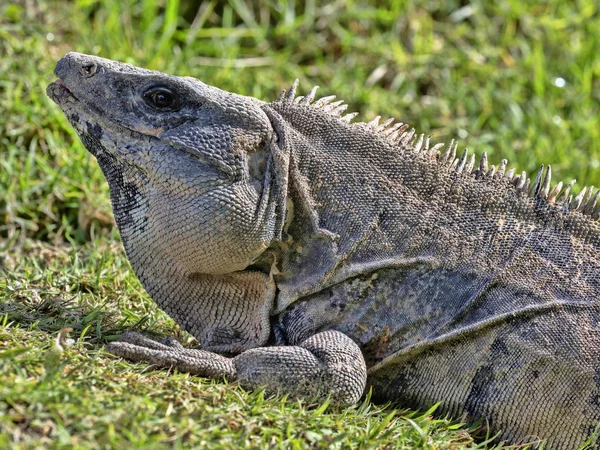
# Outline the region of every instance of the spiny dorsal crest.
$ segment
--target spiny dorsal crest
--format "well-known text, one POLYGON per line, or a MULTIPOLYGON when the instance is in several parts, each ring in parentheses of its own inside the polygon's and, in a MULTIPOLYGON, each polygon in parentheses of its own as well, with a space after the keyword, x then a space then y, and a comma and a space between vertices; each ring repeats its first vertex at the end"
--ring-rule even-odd
POLYGON ((315 97, 318 86, 313 87, 306 96, 296 96, 296 93, 299 82, 297 78, 292 85, 287 91, 283 90, 276 102, 291 104, 297 104, 309 106, 313 108, 317 108, 334 116, 348 123, 359 113, 350 113, 342 116, 342 113, 349 107, 341 101, 332 102, 337 97, 334 95, 321 98, 315 101, 315 97))
MULTIPOLYGON (((460 157, 456 157, 458 142, 453 139, 447 147, 444 142, 430 146, 430 137, 423 134, 417 135, 415 129, 392 118, 380 123, 382 117, 378 116, 368 123, 361 122, 357 123, 409 151, 427 153, 435 157, 441 165, 459 174, 469 174, 478 179, 505 179, 513 185, 517 193, 544 199, 550 204, 556 204, 564 211, 577 211, 596 220, 600 218, 600 188, 594 193, 594 186, 585 187, 574 199, 570 192, 577 180, 572 180, 563 190, 563 182, 559 182, 551 189, 552 170, 549 164, 545 170, 542 164, 532 184, 525 171, 515 176, 515 168, 505 171, 509 163, 506 159, 502 160, 496 169, 495 165, 488 166, 487 153, 483 153, 477 166, 475 156, 465 149, 460 157), (439 152, 446 146, 444 153, 439 152)), ((348 124, 358 113, 341 114, 349 107, 341 101, 333 102, 335 95, 323 97, 315 101, 317 86, 313 87, 306 96, 295 96, 299 82, 297 78, 290 88, 282 91, 276 102, 304 105, 324 111, 348 124)))

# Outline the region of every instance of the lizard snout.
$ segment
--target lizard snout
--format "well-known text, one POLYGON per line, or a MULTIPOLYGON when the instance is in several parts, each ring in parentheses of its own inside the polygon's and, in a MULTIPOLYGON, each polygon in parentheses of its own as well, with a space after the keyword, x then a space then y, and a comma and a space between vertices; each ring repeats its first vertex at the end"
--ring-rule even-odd
POLYGON ((54 73, 69 86, 72 83, 76 83, 79 79, 92 77, 99 71, 99 66, 96 60, 97 58, 91 56, 73 52, 72 51, 59 60, 55 68, 54 73))

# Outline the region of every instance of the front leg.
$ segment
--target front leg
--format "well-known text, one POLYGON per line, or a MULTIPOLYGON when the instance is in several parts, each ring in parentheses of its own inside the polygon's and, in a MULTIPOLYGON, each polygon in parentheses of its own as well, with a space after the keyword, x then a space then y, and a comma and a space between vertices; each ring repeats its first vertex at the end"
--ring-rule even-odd
POLYGON ((135 361, 146 361, 159 367, 175 368, 180 371, 211 378, 225 378, 230 381, 236 381, 245 388, 250 389, 265 387, 268 392, 278 392, 296 397, 325 397, 330 394, 333 403, 343 405, 356 403, 360 399, 366 384, 366 364, 359 348, 348 336, 336 331, 325 331, 312 336, 296 346, 262 347, 248 350, 233 358, 227 358, 214 353, 201 350, 186 349, 177 344, 167 344, 154 341, 136 333, 128 333, 123 336, 123 340, 107 344, 106 350, 116 355, 135 361))

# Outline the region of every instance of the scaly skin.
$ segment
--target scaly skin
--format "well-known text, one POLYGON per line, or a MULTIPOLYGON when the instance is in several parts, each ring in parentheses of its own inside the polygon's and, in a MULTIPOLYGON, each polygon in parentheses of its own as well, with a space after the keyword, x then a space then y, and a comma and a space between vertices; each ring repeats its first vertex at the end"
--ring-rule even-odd
POLYGON ((49 86, 48 93, 57 102, 100 165, 109 184, 115 216, 131 266, 154 301, 200 342, 201 349, 186 349, 174 342, 156 342, 132 332, 105 348, 116 355, 214 378, 227 378, 249 388, 260 386, 298 396, 331 396, 339 405, 357 402, 368 383, 377 398, 424 409, 441 400, 441 412, 472 420, 485 419, 500 438, 512 443, 545 441, 550 448, 571 449, 585 442, 600 420, 600 193, 589 190, 573 199, 560 183, 552 189, 550 167, 533 182, 501 166, 488 168, 485 154, 476 169, 473 156, 455 159, 456 146, 451 144, 444 155, 401 125, 348 123, 353 115, 341 116, 344 107, 325 98, 312 104, 314 89, 306 98, 295 98, 295 85, 272 104, 225 92, 190 78, 175 77, 92 56, 70 53, 60 60, 55 71, 60 80, 49 86))

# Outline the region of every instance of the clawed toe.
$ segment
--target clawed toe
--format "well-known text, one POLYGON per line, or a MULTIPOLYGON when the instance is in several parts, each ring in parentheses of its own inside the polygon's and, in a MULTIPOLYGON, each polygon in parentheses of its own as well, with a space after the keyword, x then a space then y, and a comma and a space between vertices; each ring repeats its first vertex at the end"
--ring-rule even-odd
POLYGON ((216 378, 228 377, 233 380, 235 376, 235 368, 232 360, 210 352, 192 349, 187 349, 172 338, 165 343, 155 341, 139 333, 130 332, 123 335, 119 340, 105 345, 105 351, 119 357, 138 362, 146 362, 157 367, 172 368, 195 375, 216 378))
POLYGON ((140 333, 134 332, 125 332, 115 343, 128 343, 137 346, 155 350, 161 350, 165 351, 172 350, 175 348, 183 348, 180 344, 177 346, 172 342, 178 342, 170 338, 166 338, 171 340, 166 342, 154 340, 140 333))
POLYGON ((104 350, 109 353, 120 357, 134 361, 150 361, 156 352, 160 352, 161 351, 144 346, 140 346, 129 342, 119 341, 112 342, 105 345, 104 350))

